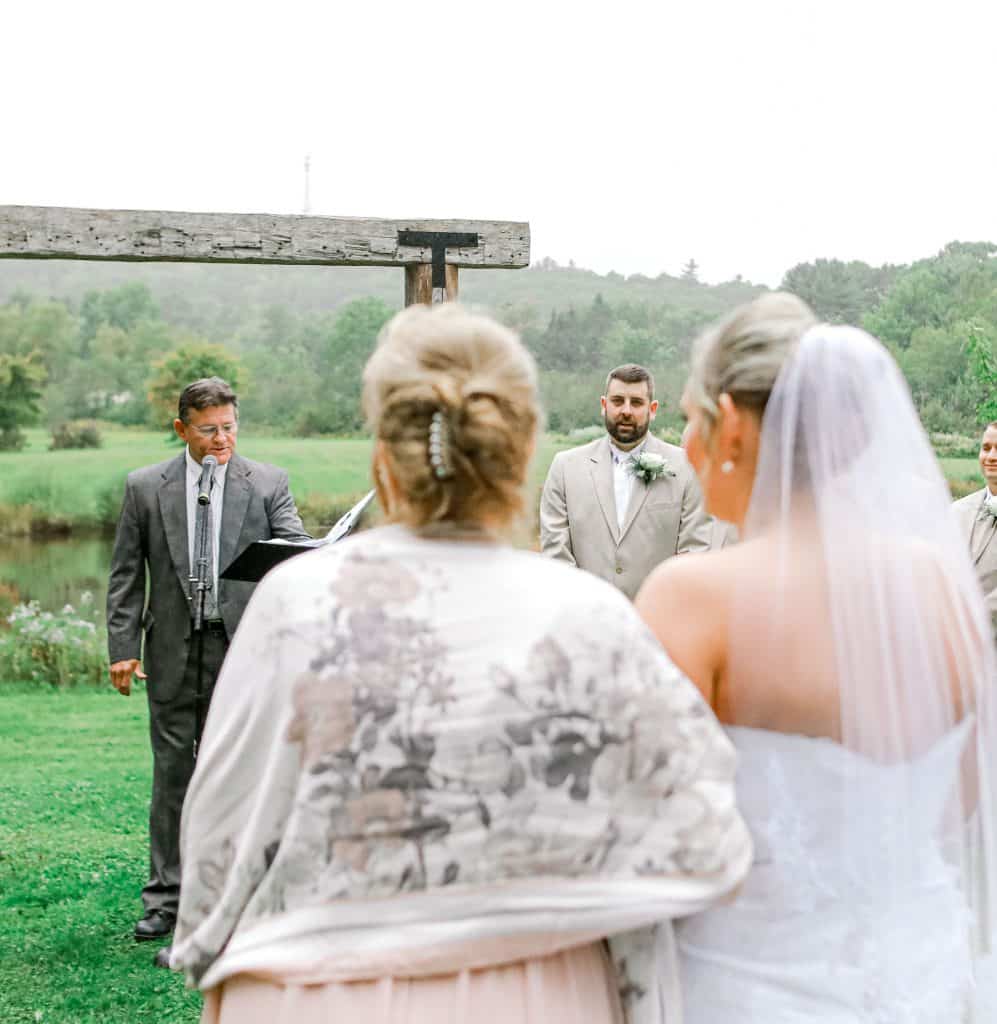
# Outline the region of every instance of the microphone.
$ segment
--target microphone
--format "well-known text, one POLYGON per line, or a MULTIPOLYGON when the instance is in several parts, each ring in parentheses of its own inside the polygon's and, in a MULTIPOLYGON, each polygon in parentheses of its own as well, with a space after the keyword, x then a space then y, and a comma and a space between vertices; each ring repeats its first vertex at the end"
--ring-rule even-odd
POLYGON ((217 457, 210 455, 206 455, 202 461, 202 470, 198 485, 197 503, 201 505, 206 505, 210 504, 210 494, 212 486, 214 472, 217 466, 217 457))

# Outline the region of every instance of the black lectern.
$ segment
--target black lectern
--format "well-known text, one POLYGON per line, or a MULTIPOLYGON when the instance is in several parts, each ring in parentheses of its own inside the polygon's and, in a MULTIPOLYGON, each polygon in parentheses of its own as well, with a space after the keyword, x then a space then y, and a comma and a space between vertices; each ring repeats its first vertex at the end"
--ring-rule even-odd
POLYGON ((325 537, 307 541, 288 541, 277 539, 253 542, 220 574, 221 578, 240 581, 257 582, 275 566, 289 558, 340 540, 349 535, 359 521, 364 511, 376 495, 373 489, 340 518, 325 537))

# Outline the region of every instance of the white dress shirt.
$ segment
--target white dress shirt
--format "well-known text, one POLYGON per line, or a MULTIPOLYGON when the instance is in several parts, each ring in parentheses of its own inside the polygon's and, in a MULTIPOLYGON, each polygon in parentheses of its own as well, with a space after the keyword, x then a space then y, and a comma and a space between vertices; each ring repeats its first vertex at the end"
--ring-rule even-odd
MULTIPOLYGON (((212 521, 212 588, 205 603, 206 618, 217 618, 218 560, 225 479, 228 463, 216 467, 213 477, 210 506, 212 521)), ((188 447, 185 452, 187 469, 186 477, 187 483, 187 523, 189 564, 193 575, 195 567, 195 555, 194 551, 198 485, 203 467, 192 457, 188 447)))
POLYGON ((610 449, 613 461, 614 491, 618 528, 621 534, 632 495, 636 477, 629 468, 630 458, 639 456, 643 449, 646 441, 628 451, 623 451, 610 441, 610 449))

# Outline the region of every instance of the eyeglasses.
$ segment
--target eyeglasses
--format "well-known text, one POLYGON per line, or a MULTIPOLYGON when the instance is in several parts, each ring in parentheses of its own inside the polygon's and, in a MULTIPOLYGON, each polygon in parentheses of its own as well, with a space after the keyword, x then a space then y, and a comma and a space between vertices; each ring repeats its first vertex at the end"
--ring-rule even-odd
POLYGON ((220 427, 215 425, 205 426, 195 426, 191 428, 202 438, 209 440, 215 438, 219 432, 229 436, 236 436, 238 429, 238 423, 224 423, 220 427))

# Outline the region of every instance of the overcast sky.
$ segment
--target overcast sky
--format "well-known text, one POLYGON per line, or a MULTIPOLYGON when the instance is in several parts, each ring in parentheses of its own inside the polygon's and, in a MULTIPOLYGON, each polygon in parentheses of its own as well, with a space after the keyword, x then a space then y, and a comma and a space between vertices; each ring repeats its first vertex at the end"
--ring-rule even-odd
POLYGON ((898 263, 930 255, 948 241, 997 240, 997 2, 863 0, 686 2, 507 0, 408 3, 353 0, 189 3, 11 0, 0 18, 4 40, 0 80, 0 204, 301 213, 304 199, 303 157, 311 154, 311 212, 328 215, 529 220, 533 254, 604 271, 677 274, 691 256, 711 283, 737 275, 774 285, 791 265, 821 256, 898 263))

